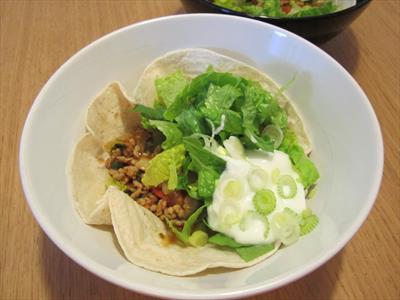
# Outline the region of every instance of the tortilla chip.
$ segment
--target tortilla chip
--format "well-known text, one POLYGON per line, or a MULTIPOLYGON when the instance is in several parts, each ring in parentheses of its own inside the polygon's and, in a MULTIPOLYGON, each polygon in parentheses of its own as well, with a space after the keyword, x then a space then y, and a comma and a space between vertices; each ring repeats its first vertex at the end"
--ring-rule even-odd
POLYGON ((105 196, 105 200, 109 202, 112 221, 117 238, 128 260, 134 264, 150 270, 177 276, 183 276, 198 273, 208 268, 220 267, 237 268, 247 267, 255 264, 274 254, 278 250, 280 243, 276 244, 274 249, 266 254, 249 262, 242 260, 238 254, 230 250, 222 250, 211 244, 199 248, 191 247, 183 247, 176 244, 165 245, 161 236, 167 236, 167 229, 164 223, 150 211, 139 205, 127 195, 116 188, 111 186, 108 190, 105 196))
POLYGON ((294 131, 298 138, 299 143, 308 155, 311 151, 311 143, 305 130, 301 119, 294 106, 283 93, 278 93, 279 87, 275 82, 262 72, 251 66, 231 58, 209 50, 208 49, 190 49, 180 50, 168 53, 152 62, 144 71, 134 92, 134 96, 135 102, 148 106, 152 106, 156 97, 156 91, 154 83, 157 78, 163 77, 177 70, 181 70, 187 77, 191 79, 205 72, 210 64, 216 71, 223 72, 228 72, 260 83, 263 88, 277 95, 277 99, 279 103, 286 111, 288 115, 288 126, 294 131))

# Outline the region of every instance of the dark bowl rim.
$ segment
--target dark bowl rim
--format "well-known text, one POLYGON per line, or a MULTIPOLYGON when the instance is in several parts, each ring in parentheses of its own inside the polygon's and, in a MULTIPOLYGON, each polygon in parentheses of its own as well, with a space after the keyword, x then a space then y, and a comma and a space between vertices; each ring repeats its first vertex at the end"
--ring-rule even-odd
POLYGON ((349 7, 345 9, 337 11, 332 13, 315 16, 311 16, 291 18, 268 17, 266 16, 254 16, 249 14, 236 11, 217 5, 211 2, 211 0, 194 0, 200 2, 205 5, 211 8, 217 9, 223 13, 228 14, 244 17, 250 18, 261 21, 267 21, 271 20, 271 21, 294 22, 299 22, 307 20, 315 20, 327 18, 334 17, 345 14, 351 11, 353 11, 367 4, 373 0, 356 0, 356 4, 349 7))

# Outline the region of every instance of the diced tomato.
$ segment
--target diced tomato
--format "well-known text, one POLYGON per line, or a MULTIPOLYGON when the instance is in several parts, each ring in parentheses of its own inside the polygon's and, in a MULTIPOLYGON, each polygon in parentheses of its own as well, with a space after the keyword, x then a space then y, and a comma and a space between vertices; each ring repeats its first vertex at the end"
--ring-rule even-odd
POLYGON ((287 14, 291 11, 291 7, 290 4, 284 4, 286 5, 282 5, 281 8, 283 12, 287 14))
POLYGON ((152 191, 151 192, 159 198, 161 198, 165 197, 165 195, 161 189, 162 188, 154 188, 150 190, 152 191))

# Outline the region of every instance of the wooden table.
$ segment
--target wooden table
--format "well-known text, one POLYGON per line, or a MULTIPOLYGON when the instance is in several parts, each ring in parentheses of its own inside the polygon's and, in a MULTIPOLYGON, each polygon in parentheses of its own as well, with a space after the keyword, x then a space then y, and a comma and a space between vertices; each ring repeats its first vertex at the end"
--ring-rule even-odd
MULTIPOLYGON (((84 46, 107 33, 126 25, 146 19, 184 12, 179 0, 97 1, 10 1, 0 0, 0 7, 0 163, 0 299, 151 299, 113 285, 93 275, 79 266, 60 251, 44 234, 35 221, 25 201, 20 183, 18 167, 18 149, 21 130, 29 109, 40 89, 55 70, 67 59, 84 46)), ((382 185, 376 204, 362 228, 345 248, 331 260, 308 276, 280 289, 249 299, 400 299, 400 206, 399 116, 400 112, 400 17, 399 0, 375 0, 359 19, 354 22, 350 28, 321 47, 331 55, 352 74, 367 94, 380 120, 385 146, 385 167, 382 185)))

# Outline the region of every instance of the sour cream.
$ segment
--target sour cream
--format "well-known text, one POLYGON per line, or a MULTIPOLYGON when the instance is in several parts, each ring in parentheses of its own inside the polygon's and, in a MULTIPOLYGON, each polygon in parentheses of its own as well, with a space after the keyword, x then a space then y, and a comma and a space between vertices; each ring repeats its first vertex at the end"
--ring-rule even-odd
MULTIPOLYGON (((304 188, 299 179, 299 175, 294 170, 290 159, 286 153, 280 151, 276 151, 269 153, 262 151, 247 151, 242 157, 238 156, 234 158, 227 155, 222 156, 226 161, 226 168, 221 175, 214 192, 212 204, 207 208, 208 212, 208 223, 212 229, 233 238, 237 242, 243 244, 263 244, 276 242, 278 239, 270 229, 266 232, 265 218, 267 218, 270 225, 275 214, 283 211, 286 207, 299 214, 306 209, 306 202, 304 188), (257 191, 263 189, 272 191, 276 199, 276 205, 274 210, 265 216, 258 214, 254 203, 253 198, 257 191), (283 175, 288 175, 293 178, 296 186, 296 191, 292 198, 286 199, 281 197, 282 191, 278 193, 278 181, 283 175)), ((283 194, 287 196, 289 187, 283 186, 283 194)))

